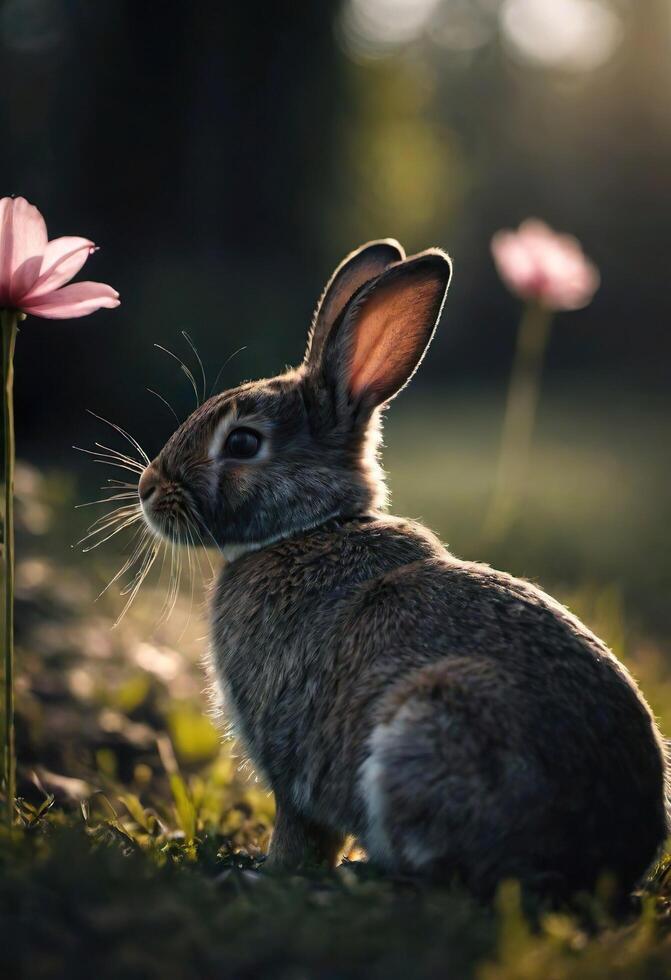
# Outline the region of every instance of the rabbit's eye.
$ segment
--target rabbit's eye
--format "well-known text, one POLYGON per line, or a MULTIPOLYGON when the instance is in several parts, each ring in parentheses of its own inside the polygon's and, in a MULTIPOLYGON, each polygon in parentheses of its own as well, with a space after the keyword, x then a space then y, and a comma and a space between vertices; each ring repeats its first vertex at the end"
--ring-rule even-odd
POLYGON ((248 428, 237 428, 230 432, 226 440, 224 447, 224 452, 226 456, 239 459, 250 459, 256 455, 261 445, 261 438, 256 432, 248 428))

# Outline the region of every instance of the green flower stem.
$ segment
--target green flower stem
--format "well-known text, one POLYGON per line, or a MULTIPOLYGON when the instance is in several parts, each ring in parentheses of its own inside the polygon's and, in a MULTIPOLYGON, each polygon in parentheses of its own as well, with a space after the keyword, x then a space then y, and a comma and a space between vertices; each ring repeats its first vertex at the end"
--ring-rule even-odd
POLYGON ((5 820, 8 827, 12 826, 15 792, 14 701, 14 538, 13 505, 14 466, 15 452, 13 404, 13 360, 18 318, 17 311, 1 310, 0 315, 2 342, 3 419, 3 481, 4 493, 3 526, 4 530, 3 553, 3 623, 4 701, 3 724, 3 785, 5 800, 5 820))
POLYGON ((531 302, 525 309, 519 328, 505 411, 499 462, 492 503, 485 524, 485 536, 492 541, 501 538, 510 525, 527 476, 529 454, 540 390, 543 362, 550 334, 552 311, 531 302))

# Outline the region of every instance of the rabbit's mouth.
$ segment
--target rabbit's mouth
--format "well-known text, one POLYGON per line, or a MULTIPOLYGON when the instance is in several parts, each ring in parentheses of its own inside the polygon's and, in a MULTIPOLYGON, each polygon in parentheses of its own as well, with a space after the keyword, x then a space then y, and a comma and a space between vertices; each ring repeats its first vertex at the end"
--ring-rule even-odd
POLYGON ((188 493, 179 483, 162 479, 156 466, 152 462, 143 472, 138 485, 138 492, 142 514, 147 525, 156 535, 168 540, 172 543, 190 543, 198 533, 198 522, 193 514, 188 493))
POLYGON ((176 502, 168 502, 157 507, 149 507, 142 503, 142 510, 144 519, 149 528, 157 535, 174 543, 187 542, 187 530, 190 524, 190 520, 184 508, 176 502))

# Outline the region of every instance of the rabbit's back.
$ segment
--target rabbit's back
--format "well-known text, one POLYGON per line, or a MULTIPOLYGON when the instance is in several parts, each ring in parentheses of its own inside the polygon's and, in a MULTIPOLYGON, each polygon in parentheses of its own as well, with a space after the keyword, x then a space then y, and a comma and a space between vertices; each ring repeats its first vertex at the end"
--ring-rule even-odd
MULTIPOLYGON (((379 776, 377 761, 387 759, 389 771, 396 770, 409 800, 428 799, 429 790, 420 790, 433 742, 439 751, 432 768, 438 771, 442 722, 460 726, 459 746, 476 758, 486 757, 494 785, 504 769, 512 780, 511 811, 496 816, 496 825, 530 840, 539 830, 533 823, 554 811, 553 827, 566 839, 579 830, 592 838, 621 835, 636 824, 641 810, 648 815, 650 841, 663 835, 663 760, 660 740, 648 708, 632 679, 604 645, 571 614, 534 586, 483 566, 454 559, 424 528, 394 518, 381 517, 337 523, 242 558, 222 574, 213 604, 215 673, 254 763, 267 774, 274 789, 315 820, 364 837, 370 832, 371 798, 367 790, 379 776), (413 717, 420 718, 425 742, 413 740, 413 717), (472 732, 478 745, 465 743, 472 732)), ((472 784, 460 783, 458 811, 466 821, 469 809, 483 810, 482 772, 472 784)), ((428 809, 420 807, 420 826, 426 824, 428 809)), ((474 764, 463 758, 460 771, 474 764)), ((407 827, 402 839, 413 839, 407 827)), ((492 827, 481 831, 491 839, 492 827)))
MULTIPOLYGON (((564 608, 530 584, 480 566, 447 558, 417 563, 372 584, 367 599, 375 610, 372 619, 385 615, 400 650, 413 649, 420 660, 431 647, 424 666, 408 672, 382 693, 373 712, 375 720, 360 769, 359 793, 364 802, 364 840, 380 862, 436 874, 458 872, 474 891, 488 894, 507 876, 549 882, 554 892, 594 887, 603 871, 612 871, 627 892, 654 858, 667 833, 664 747, 653 718, 633 679, 602 642, 564 608)), ((367 641, 354 628, 347 641, 352 651, 367 641)))

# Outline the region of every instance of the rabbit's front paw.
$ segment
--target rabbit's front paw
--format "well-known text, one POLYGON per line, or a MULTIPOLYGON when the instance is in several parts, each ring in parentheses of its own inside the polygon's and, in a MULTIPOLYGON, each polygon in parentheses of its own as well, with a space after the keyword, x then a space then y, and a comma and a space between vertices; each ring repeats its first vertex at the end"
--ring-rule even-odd
POLYGON ((344 842, 342 835, 308 821, 290 807, 278 803, 276 820, 268 855, 262 868, 271 872, 289 871, 310 865, 326 865, 330 868, 334 867, 339 852, 344 842))

